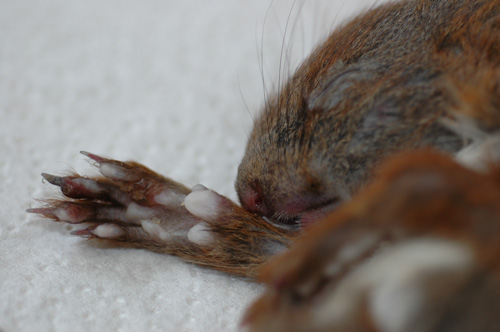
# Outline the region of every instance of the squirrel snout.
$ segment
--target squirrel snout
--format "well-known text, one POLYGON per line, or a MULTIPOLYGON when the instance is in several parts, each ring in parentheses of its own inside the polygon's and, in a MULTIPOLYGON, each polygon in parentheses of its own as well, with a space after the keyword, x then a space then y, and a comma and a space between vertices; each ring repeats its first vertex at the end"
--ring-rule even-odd
POLYGON ((240 202, 243 208, 250 212, 272 219, 275 221, 287 224, 296 224, 302 227, 309 225, 315 222, 326 214, 334 209, 341 203, 341 199, 335 197, 331 198, 319 193, 303 192, 299 190, 294 194, 290 192, 285 193, 276 188, 270 192, 267 192, 269 188, 266 184, 258 180, 255 180, 242 186, 238 186, 238 193, 240 202))
POLYGON ((238 190, 238 194, 240 202, 243 208, 250 212, 258 214, 264 216, 269 216, 270 212, 271 212, 264 200, 262 188, 260 181, 255 180, 250 183, 244 186, 238 190))

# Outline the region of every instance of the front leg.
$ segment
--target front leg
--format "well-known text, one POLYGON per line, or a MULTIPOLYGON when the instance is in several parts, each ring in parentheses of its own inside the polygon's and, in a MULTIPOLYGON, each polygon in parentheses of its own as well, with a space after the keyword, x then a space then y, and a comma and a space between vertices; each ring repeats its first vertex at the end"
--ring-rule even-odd
POLYGON ((184 260, 229 273, 255 278, 259 266, 273 256, 288 247, 295 232, 270 224, 259 216, 249 213, 228 199, 201 185, 196 185, 192 190, 168 178, 162 176, 135 162, 122 162, 105 158, 86 152, 81 153, 92 159, 103 177, 90 178, 74 175, 61 177, 47 174, 41 174, 48 182, 59 187, 66 198, 58 200, 48 200, 45 207, 28 209, 28 212, 40 214, 56 221, 72 224, 88 223, 88 227, 71 233, 87 238, 107 240, 119 246, 131 246, 179 256, 184 260))

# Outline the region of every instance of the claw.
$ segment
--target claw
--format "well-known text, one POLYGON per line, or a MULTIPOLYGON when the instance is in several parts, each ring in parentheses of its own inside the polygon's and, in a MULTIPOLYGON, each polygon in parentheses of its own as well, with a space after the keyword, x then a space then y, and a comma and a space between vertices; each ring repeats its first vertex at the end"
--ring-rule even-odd
POLYGON ((58 204, 60 205, 44 208, 27 209, 27 212, 40 214, 47 217, 55 220, 72 224, 76 224, 84 222, 92 215, 92 210, 89 210, 87 207, 76 204, 69 202, 65 202, 58 204))
POLYGON ((42 173, 42 177, 50 183, 57 186, 61 188, 62 193, 66 196, 72 198, 86 198, 90 197, 95 198, 99 198, 103 196, 104 192, 99 183, 93 180, 77 176, 70 176, 62 177, 49 174, 45 173, 42 173))
POLYGON ((99 163, 107 160, 108 159, 99 156, 95 154, 90 153, 85 151, 80 151, 80 153, 93 160, 99 163))
POLYGON ((61 187, 64 183, 64 178, 59 176, 52 175, 47 173, 41 173, 41 175, 45 180, 54 185, 61 187))
POLYGON ((126 163, 115 160, 105 158, 85 151, 81 151, 80 153, 97 162, 96 166, 99 170, 101 174, 107 178, 114 180, 118 180, 130 182, 139 180, 139 177, 131 171, 131 167, 126 163))
POLYGON ((54 208, 30 208, 25 211, 29 213, 39 214, 43 216, 48 218, 55 219, 57 218, 53 212, 54 212, 54 208))
POLYGON ((93 238, 96 236, 93 234, 93 230, 98 227, 96 226, 92 226, 85 229, 78 230, 70 232, 71 235, 74 235, 87 238, 93 238))

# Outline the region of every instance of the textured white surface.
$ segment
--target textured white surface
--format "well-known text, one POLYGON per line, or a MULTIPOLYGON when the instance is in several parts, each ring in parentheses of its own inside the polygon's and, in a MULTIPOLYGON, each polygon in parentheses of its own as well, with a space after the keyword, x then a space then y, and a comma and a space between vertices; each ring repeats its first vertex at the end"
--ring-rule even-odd
MULTIPOLYGON (((0 0, 0 198, 0 331, 235 331, 244 309, 258 294, 261 287, 246 281, 184 263, 178 259, 142 250, 105 248, 70 235, 69 231, 78 227, 52 223, 24 212, 26 208, 35 206, 34 197, 57 196, 57 191, 41 181, 40 172, 61 174, 70 169, 88 173, 93 171, 78 151, 84 150, 119 159, 134 159, 189 186, 199 182, 235 199, 233 183, 252 121, 242 97, 253 115, 263 103, 262 78, 258 64, 261 53, 265 63, 265 78, 268 88, 277 81, 282 37, 292 0, 275 0, 264 26, 264 19, 270 0, 235 1, 231 0, 130 0, 73 0, 0 0)), ((304 1, 295 30, 291 32, 295 58, 302 58, 331 25, 373 0, 344 1, 304 1)))

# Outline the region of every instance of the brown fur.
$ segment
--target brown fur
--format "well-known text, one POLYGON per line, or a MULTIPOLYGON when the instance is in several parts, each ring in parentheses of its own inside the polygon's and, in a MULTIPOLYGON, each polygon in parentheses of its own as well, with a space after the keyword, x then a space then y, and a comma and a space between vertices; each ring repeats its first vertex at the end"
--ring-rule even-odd
POLYGON ((444 117, 456 121, 457 111, 475 119, 480 117, 483 126, 491 131, 498 127, 498 111, 500 103, 499 48, 499 1, 417 1, 413 0, 386 4, 355 19, 333 33, 303 64, 276 98, 268 102, 267 107, 256 122, 240 167, 236 185, 240 200, 246 209, 277 219, 295 220, 299 215, 287 206, 295 203, 305 210, 330 202, 346 201, 371 178, 371 171, 388 155, 410 148, 431 147, 448 152, 456 152, 469 143, 463 136, 452 131, 441 122, 444 117))
POLYGON ((132 245, 179 256, 188 261, 229 273, 256 278, 262 265, 295 241, 290 252, 271 261, 262 271, 259 279, 268 284, 268 290, 248 312, 245 322, 255 331, 381 331, 370 310, 368 300, 362 298, 355 313, 340 322, 319 322, 314 319, 315 310, 329 299, 324 290, 332 290, 362 261, 376 255, 380 244, 389 246, 424 236, 454 241, 471 250, 475 260, 474 271, 460 284, 445 285, 452 293, 433 292, 428 307, 419 308, 420 320, 407 331, 495 331, 500 322, 500 241, 500 172, 497 165, 484 165, 488 174, 475 173, 457 164, 451 157, 464 149, 494 139, 500 130, 500 0, 404 0, 383 5, 358 17, 336 30, 311 54, 277 94, 269 99, 251 134, 235 185, 243 208, 219 195, 215 195, 217 217, 204 219, 193 215, 182 205, 160 205, 153 197, 166 190, 175 197, 189 195, 191 190, 134 162, 124 163, 84 153, 99 164, 116 165, 126 177, 88 179, 93 185, 81 185, 81 176, 59 177, 43 175, 50 183, 60 186, 67 199, 50 201, 47 207, 29 210, 59 221, 92 225, 76 235, 105 239, 119 245, 132 245), (340 249, 370 232, 383 234, 380 242, 334 277, 325 277, 325 268, 340 249), (154 226, 174 237, 163 237, 149 233, 139 221, 128 216, 126 210, 133 202, 154 216, 154 226), (206 244, 190 241, 188 233, 195 225, 205 225, 213 241, 206 244), (103 223, 121 234, 103 232, 101 238, 95 231, 103 223), (386 158, 404 152, 378 170, 386 158), (316 221, 311 230, 300 231, 316 221), (68 214, 76 219, 64 220, 68 214))
MULTIPOLYGON (((330 215, 295 243, 291 250, 266 264, 260 276, 261 281, 269 285, 266 292, 248 311, 246 320, 256 330, 267 331, 271 325, 273 331, 329 331, 332 327, 316 326, 314 320, 303 318, 309 315, 326 300, 322 295, 324 289, 334 287, 339 280, 330 278, 325 273, 326 266, 357 233, 382 231, 385 245, 406 239, 432 235, 457 241, 472 249, 478 262, 477 270, 464 289, 459 289, 450 306, 443 309, 442 317, 434 318, 436 322, 428 331, 496 331, 500 304, 500 262, 500 244, 498 240, 500 232, 500 170, 496 168, 484 175, 470 171, 458 165, 448 157, 429 151, 401 155, 387 163, 380 172, 379 179, 335 213, 330 215), (468 293, 472 289, 482 294, 482 298, 473 300, 488 303, 488 308, 477 317, 477 310, 470 310, 462 292, 468 293), (438 329, 439 325, 449 324, 446 329, 438 329), (304 285, 309 285, 307 294, 302 290, 304 285), (466 324, 467 328, 460 327, 458 322, 466 324), (477 324, 475 329, 470 329, 472 323, 477 324)), ((349 323, 349 330, 338 327, 338 331, 371 331, 370 322, 361 307, 358 319, 349 323)), ((413 330, 421 331, 418 326, 413 330)))

